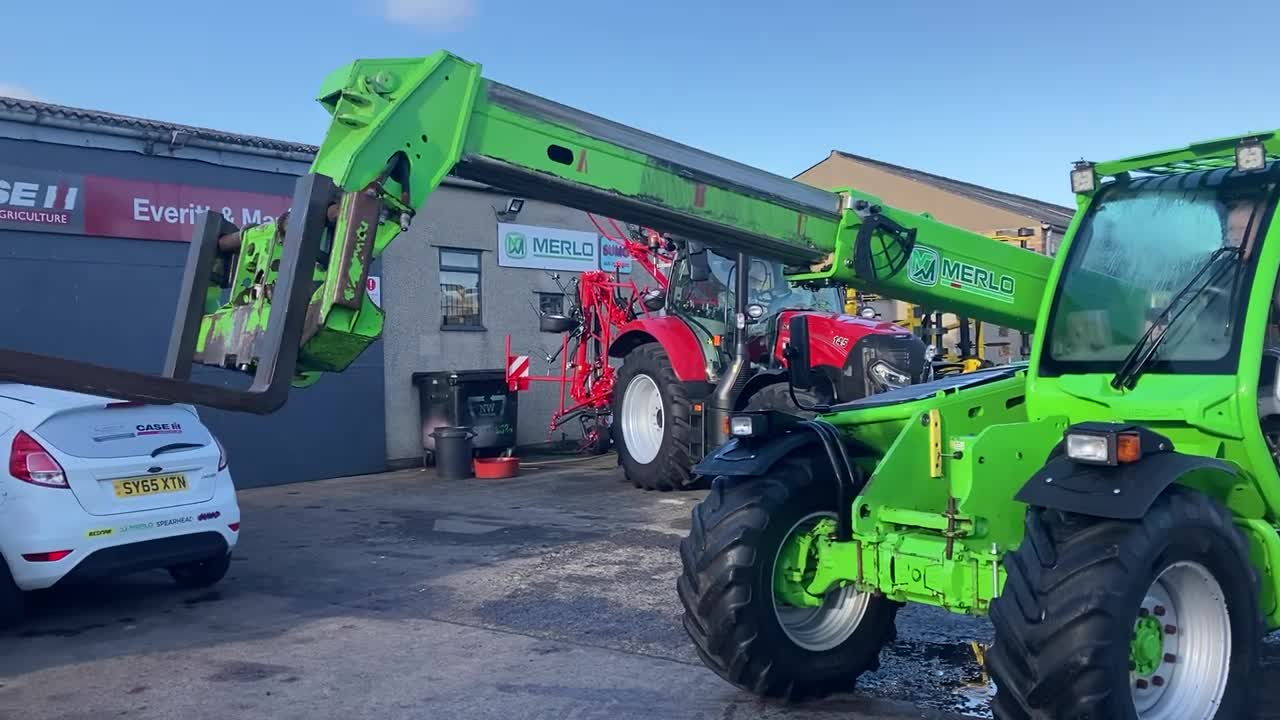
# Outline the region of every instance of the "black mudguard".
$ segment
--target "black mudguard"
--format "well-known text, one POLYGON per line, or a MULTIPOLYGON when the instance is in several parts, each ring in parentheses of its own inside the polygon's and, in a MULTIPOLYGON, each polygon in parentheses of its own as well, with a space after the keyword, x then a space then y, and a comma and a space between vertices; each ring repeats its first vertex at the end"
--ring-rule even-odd
POLYGON ((694 474, 704 477, 728 476, 733 477, 758 476, 763 474, 784 457, 809 445, 819 445, 821 440, 815 432, 801 429, 787 432, 764 441, 744 442, 736 438, 730 440, 708 455, 691 469, 694 474))
POLYGON ((1146 456, 1134 463, 1115 466, 1090 465, 1074 462, 1056 448, 1048 461, 1018 492, 1015 499, 1028 505, 1108 519, 1135 520, 1144 517, 1153 502, 1171 485, 1192 472, 1209 469, 1234 477, 1238 474, 1234 467, 1217 459, 1174 452, 1162 452, 1146 456))

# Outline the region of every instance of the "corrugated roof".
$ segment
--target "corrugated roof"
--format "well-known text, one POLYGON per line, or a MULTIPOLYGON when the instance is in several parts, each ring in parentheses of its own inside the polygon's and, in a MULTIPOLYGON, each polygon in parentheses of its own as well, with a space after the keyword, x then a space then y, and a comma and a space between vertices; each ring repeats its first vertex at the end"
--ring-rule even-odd
POLYGON ((838 155, 859 162, 868 164, 903 177, 972 199, 994 207, 1035 219, 1050 226, 1058 233, 1064 233, 1075 212, 1070 208, 918 170, 839 150, 833 150, 831 155, 838 155))
POLYGON ((12 111, 33 114, 33 121, 37 124, 42 116, 81 122, 88 124, 122 128, 159 133, 170 136, 175 132, 181 132, 207 140, 245 147, 313 155, 319 150, 317 146, 186 125, 29 100, 0 96, 0 107, 12 111))

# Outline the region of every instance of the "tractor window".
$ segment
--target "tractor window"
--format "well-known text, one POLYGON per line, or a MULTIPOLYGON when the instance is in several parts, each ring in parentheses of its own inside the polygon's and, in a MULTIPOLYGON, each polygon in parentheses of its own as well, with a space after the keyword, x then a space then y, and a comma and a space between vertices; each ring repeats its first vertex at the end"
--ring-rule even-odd
POLYGON ((1072 240, 1050 321, 1046 367, 1071 372, 1112 372, 1174 296, 1197 276, 1213 254, 1225 246, 1242 248, 1240 257, 1225 255, 1221 261, 1239 266, 1225 268, 1210 286, 1205 283, 1215 272, 1205 272, 1192 286, 1207 285, 1170 326, 1152 372, 1184 371, 1221 372, 1213 365, 1232 357, 1242 299, 1247 295, 1254 240, 1270 207, 1271 186, 1254 184, 1244 189, 1188 182, 1112 187, 1104 191, 1072 240))
MULTIPOLYGON (((803 309, 842 312, 843 306, 839 291, 835 289, 811 290, 793 287, 787 282, 781 264, 751 257, 748 279, 748 303, 756 303, 765 307, 767 316, 786 309, 803 309)), ((706 251, 709 278, 698 281, 691 280, 687 261, 676 278, 676 301, 683 309, 713 313, 717 317, 733 310, 737 268, 735 262, 730 256, 706 251)))

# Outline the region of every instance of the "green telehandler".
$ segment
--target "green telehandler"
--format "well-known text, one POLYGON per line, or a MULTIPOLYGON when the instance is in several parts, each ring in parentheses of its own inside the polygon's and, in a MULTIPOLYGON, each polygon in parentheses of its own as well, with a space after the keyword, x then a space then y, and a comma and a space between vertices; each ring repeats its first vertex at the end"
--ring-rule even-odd
MULTIPOLYGON (((706 665, 730 682, 764 696, 810 697, 851 689, 893 636, 897 607, 914 601, 993 619, 996 640, 988 655, 998 718, 1241 718, 1249 713, 1261 634, 1280 625, 1275 566, 1280 559, 1280 478, 1275 470, 1280 423, 1280 353, 1271 349, 1280 239, 1267 239, 1275 204, 1280 138, 1267 132, 1097 165, 1082 163, 1070 173, 1080 208, 1055 260, 890 206, 854 189, 822 190, 678 144, 485 79, 476 64, 442 51, 426 57, 358 60, 328 75, 318 98, 333 118, 310 172, 299 179, 290 212, 275 223, 236 228, 218 214, 204 214, 190 245, 163 372, 154 376, 15 350, 0 350, 0 378, 143 402, 183 402, 264 415, 280 408, 290 392, 342 371, 381 333, 385 315, 363 292, 370 262, 401 234, 447 173, 492 185, 785 264, 792 284, 854 288, 1035 335, 1030 361, 912 385, 841 404, 813 405, 815 343, 803 312, 775 331, 785 353, 792 408, 740 412, 741 366, 722 373, 704 411, 709 453, 695 469, 713 483, 681 545, 683 622, 706 665), (226 368, 239 383, 196 383, 190 377, 195 363, 226 368)), ((739 306, 739 330, 752 320, 739 306)))
MULTIPOLYGON (((694 509, 692 529, 681 545, 684 624, 706 665, 737 686, 765 696, 811 697, 848 689, 894 637, 894 617, 903 602, 921 602, 968 615, 991 615, 995 639, 985 658, 996 690, 992 713, 999 719, 1251 718, 1262 636, 1279 626, 1280 509, 1280 332, 1280 238, 1271 233, 1280 176, 1280 138, 1269 131, 1104 163, 1078 163, 1069 176, 1079 205, 1039 301, 1030 362, 959 375, 813 411, 813 420, 776 412, 735 413, 730 418, 734 438, 694 469, 715 478, 710 495, 694 509)), ((909 278, 930 285, 949 274, 915 248, 909 278)), ((793 388, 808 386, 806 343, 797 342, 788 362, 793 388)), ((800 317, 790 331, 793 341, 807 332, 800 317)))

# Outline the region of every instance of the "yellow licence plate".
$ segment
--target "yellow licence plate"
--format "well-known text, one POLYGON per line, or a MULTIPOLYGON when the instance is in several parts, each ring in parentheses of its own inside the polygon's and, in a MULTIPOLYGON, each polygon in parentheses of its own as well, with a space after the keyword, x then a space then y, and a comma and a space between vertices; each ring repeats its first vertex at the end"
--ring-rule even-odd
POLYGON ((122 479, 113 481, 115 495, 119 498, 125 498, 159 494, 186 490, 188 486, 185 476, 181 474, 171 474, 122 479))

